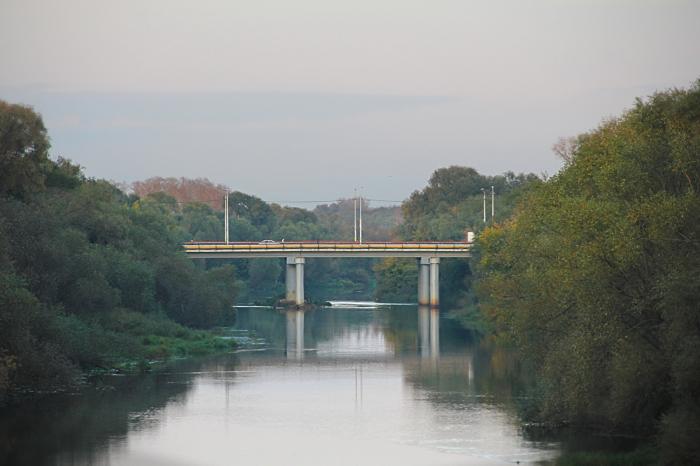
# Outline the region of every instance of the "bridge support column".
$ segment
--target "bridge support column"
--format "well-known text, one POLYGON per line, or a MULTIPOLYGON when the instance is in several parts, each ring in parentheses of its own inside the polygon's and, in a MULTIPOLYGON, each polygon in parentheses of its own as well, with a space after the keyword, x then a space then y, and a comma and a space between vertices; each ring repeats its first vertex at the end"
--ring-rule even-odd
POLYGON ((418 288, 418 304, 426 306, 430 304, 430 261, 428 257, 422 257, 419 259, 418 288))
POLYGON ((426 306, 439 307, 439 269, 440 257, 420 257, 418 263, 419 270, 418 277, 418 304, 426 306))
POLYGON ((296 303, 296 263, 294 257, 286 257, 286 301, 289 303, 296 303))
POLYGON ((295 269, 296 275, 295 279, 296 291, 296 297, 295 295, 297 305, 303 305, 305 301, 304 292, 304 270, 305 258, 301 257, 295 257, 295 269))
POLYGON ((439 269, 440 257, 430 257, 430 307, 439 307, 439 269))

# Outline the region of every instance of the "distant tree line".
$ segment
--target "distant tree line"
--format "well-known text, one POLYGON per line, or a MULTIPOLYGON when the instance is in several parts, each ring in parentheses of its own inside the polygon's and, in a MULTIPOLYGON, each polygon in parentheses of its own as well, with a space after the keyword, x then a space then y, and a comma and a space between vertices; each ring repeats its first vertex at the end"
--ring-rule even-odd
MULTIPOLYGON (((353 199, 345 199, 329 204, 320 205, 312 210, 269 203, 255 196, 232 190, 229 194, 230 224, 230 241, 260 241, 268 239, 279 241, 310 240, 354 240, 353 224, 355 213, 355 205, 353 199)), ((226 189, 205 179, 173 179, 152 178, 132 185, 141 195, 168 208, 186 232, 190 233, 189 240, 223 240, 224 216, 221 208, 226 189), (217 209, 209 203, 208 199, 215 199, 220 198, 217 209)), ((371 299, 375 290, 375 275, 371 269, 376 261, 369 259, 312 259, 306 263, 306 295, 312 302, 333 299, 371 299)), ((283 263, 278 259, 254 259, 235 261, 239 302, 271 303, 283 296, 285 291, 283 263)), ((399 207, 373 207, 365 200, 363 206, 363 240, 390 240, 401 220, 399 207)), ((209 265, 226 263, 218 260, 208 260, 209 265)))

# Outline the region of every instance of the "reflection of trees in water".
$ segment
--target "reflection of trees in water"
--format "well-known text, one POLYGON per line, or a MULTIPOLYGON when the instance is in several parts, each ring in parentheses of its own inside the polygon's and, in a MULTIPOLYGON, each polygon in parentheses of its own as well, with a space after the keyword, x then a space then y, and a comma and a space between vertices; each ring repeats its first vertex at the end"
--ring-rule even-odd
POLYGON ((248 330, 257 336, 265 339, 270 347, 284 348, 286 339, 286 320, 283 313, 274 309, 254 308, 256 309, 238 308, 237 313, 236 328, 248 330))
POLYGON ((479 341, 471 341, 458 350, 453 340, 450 350, 445 351, 446 342, 454 338, 449 336, 447 329, 440 334, 442 351, 437 357, 433 354, 404 360, 405 378, 414 387, 425 390, 430 400, 440 403, 485 403, 511 407, 515 405, 514 400, 523 394, 527 385, 526 374, 513 350, 500 346, 486 339, 479 341))
POLYGON ((381 327, 386 339, 393 348, 396 354, 414 353, 418 347, 418 327, 417 316, 415 307, 395 307, 382 312, 380 316, 382 324, 381 327))
MULTIPOLYGON (((421 328, 421 308, 406 306, 373 311, 361 310, 321 309, 304 312, 304 348, 315 348, 319 343, 368 332, 372 334, 381 333, 394 354, 402 358, 407 381, 416 387, 425 390, 430 398, 436 401, 452 402, 468 398, 488 403, 513 406, 513 400, 523 393, 527 384, 526 375, 514 351, 478 336, 462 327, 455 319, 439 319, 435 311, 423 309, 423 323, 421 328), (437 335, 429 330, 437 326, 437 335)), ((272 346, 282 349, 288 346, 288 317, 285 312, 269 309, 242 309, 238 315, 238 327, 255 331, 258 335, 266 338, 272 346)))
POLYGON ((106 376, 99 379, 95 385, 78 396, 62 395, 7 409, 0 416, 0 464, 31 465, 74 463, 100 463, 100 457, 105 451, 105 445, 112 440, 126 437, 128 431, 132 429, 148 429, 158 422, 156 414, 171 402, 184 404, 194 376, 186 371, 200 368, 196 363, 178 364, 178 374, 157 373, 135 376, 106 376))
MULTIPOLYGON (((325 341, 355 332, 359 329, 388 333, 392 334, 393 330, 388 330, 385 321, 387 311, 344 310, 336 309, 330 310, 321 308, 315 310, 303 312, 304 318, 304 339, 306 348, 314 348, 317 342, 325 341)), ((265 339, 272 348, 285 348, 287 341, 287 312, 298 312, 292 311, 259 308, 251 309, 242 308, 237 311, 236 328, 252 331, 256 335, 265 339)), ((398 312, 404 312, 413 317, 412 310, 398 312)))
MULTIPOLYGON (((319 309, 304 312, 304 345, 307 349, 316 347, 318 343, 340 338, 341 339, 358 333, 381 334, 394 354, 415 354, 419 349, 419 323, 417 305, 385 308, 378 310, 319 309)), ((258 308, 250 309, 242 308, 237 311, 237 328, 249 330, 259 337, 265 338, 271 347, 281 349, 286 347, 288 327, 287 311, 258 308)), ((471 344, 475 338, 474 334, 460 327, 456 321, 441 319, 440 338, 440 347, 447 350, 464 347, 465 343, 471 344)))

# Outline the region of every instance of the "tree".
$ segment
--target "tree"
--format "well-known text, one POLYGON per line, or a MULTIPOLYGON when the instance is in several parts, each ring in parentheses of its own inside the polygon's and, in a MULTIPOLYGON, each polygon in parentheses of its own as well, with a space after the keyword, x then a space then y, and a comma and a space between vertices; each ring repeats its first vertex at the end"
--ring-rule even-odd
MULTIPOLYGON (((495 221, 501 221, 509 216, 518 198, 541 181, 533 174, 516 174, 509 172, 499 176, 486 176, 469 167, 452 166, 436 170, 430 178, 428 185, 422 190, 413 192, 409 199, 402 204, 401 209, 404 221, 396 229, 396 237, 408 241, 464 241, 467 231, 477 232, 484 228, 482 188, 494 186, 497 196, 495 204, 495 221)), ((473 314, 473 294, 469 291, 471 274, 469 263, 463 260, 446 261, 441 268, 442 296, 443 303, 464 308, 468 302, 470 308, 469 312, 473 314)), ((396 281, 397 263, 385 259, 383 264, 375 268, 378 279, 377 295, 382 296, 390 292, 390 288, 396 281)), ((401 290, 401 298, 397 296, 393 299, 412 300, 415 293, 414 287, 398 286, 397 290, 401 290)), ((489 198, 488 206, 488 222, 492 223, 489 198)))
POLYGON ((378 278, 377 288, 375 292, 376 299, 383 301, 417 301, 417 295, 418 272, 416 263, 414 259, 408 259, 388 258, 376 264, 373 268, 377 274, 378 278))
POLYGON ((229 193, 229 205, 233 216, 249 220, 251 224, 257 228, 263 235, 268 235, 272 232, 276 225, 276 218, 273 210, 270 205, 266 203, 260 198, 237 191, 229 193))
POLYGON ((478 241, 481 250, 479 295, 482 309, 489 314, 502 333, 510 336, 527 356, 539 382, 536 416, 548 422, 565 422, 617 432, 643 434, 659 432, 667 463, 686 464, 700 454, 695 440, 700 434, 700 281, 700 195, 700 81, 689 89, 657 93, 646 101, 638 100, 634 108, 618 118, 604 122, 596 131, 579 136, 568 164, 558 175, 536 186, 522 200, 512 220, 485 230, 478 241))
POLYGON ((132 183, 130 187, 138 196, 143 197, 156 193, 161 192, 170 196, 180 203, 203 203, 216 210, 223 211, 223 201, 227 188, 219 184, 215 184, 207 179, 203 178, 192 179, 184 178, 171 178, 153 177, 145 180, 132 183))
POLYGON ((46 176, 44 170, 49 161, 48 157, 49 141, 41 116, 36 113, 29 107, 5 102, 0 100, 0 194, 7 194, 22 197, 29 193, 43 189, 46 176))

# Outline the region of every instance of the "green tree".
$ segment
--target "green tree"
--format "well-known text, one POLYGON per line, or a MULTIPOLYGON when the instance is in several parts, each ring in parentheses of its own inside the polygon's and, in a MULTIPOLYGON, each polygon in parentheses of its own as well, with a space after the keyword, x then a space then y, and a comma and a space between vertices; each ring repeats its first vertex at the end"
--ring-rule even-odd
MULTIPOLYGON (((467 231, 478 232, 484 227, 483 216, 483 197, 482 188, 488 190, 493 186, 497 195, 495 202, 495 220, 500 221, 510 216, 516 200, 540 181, 534 174, 515 174, 510 172, 497 176, 486 176, 469 167, 452 166, 436 170, 432 175, 427 186, 422 190, 413 192, 410 197, 401 207, 404 221, 396 229, 396 237, 408 241, 464 241, 467 231)), ((471 288, 471 271, 467 260, 445 260, 441 266, 441 301, 445 306, 469 313, 469 321, 475 321, 475 298, 471 288)), ((390 296, 394 299, 410 301, 415 299, 415 290, 413 286, 399 284, 396 274, 400 270, 408 272, 409 267, 403 263, 398 270, 396 261, 385 260, 383 264, 375 267, 378 282, 377 297, 390 296), (391 291, 391 286, 396 286, 396 292, 391 291)), ((487 205, 487 221, 492 224, 490 194, 487 205)))
POLYGON ((700 434, 700 315, 698 311, 700 263, 700 195, 700 81, 690 89, 658 93, 646 101, 638 100, 634 108, 618 118, 604 122, 596 131, 579 136, 564 171, 526 194, 512 220, 487 230, 480 237, 481 256, 479 294, 483 308, 503 333, 511 336, 529 360, 540 381, 535 415, 547 421, 567 422, 625 433, 650 434, 659 429, 667 463, 686 464, 700 455, 696 440, 700 434))
POLYGON ((417 301, 417 294, 418 272, 415 259, 408 259, 388 258, 374 265, 374 269, 377 274, 377 287, 375 293, 376 300, 385 301, 409 301, 413 302, 417 301))
POLYGON ((15 196, 24 196, 29 193, 43 189, 46 176, 44 170, 49 161, 48 157, 49 141, 42 119, 30 107, 8 103, 0 100, 0 194, 7 194, 15 196))
POLYGON ((246 219, 264 235, 269 235, 275 227, 276 223, 276 218, 272 207, 261 199, 257 197, 239 192, 235 191, 229 194, 229 207, 232 213, 232 217, 246 219))

